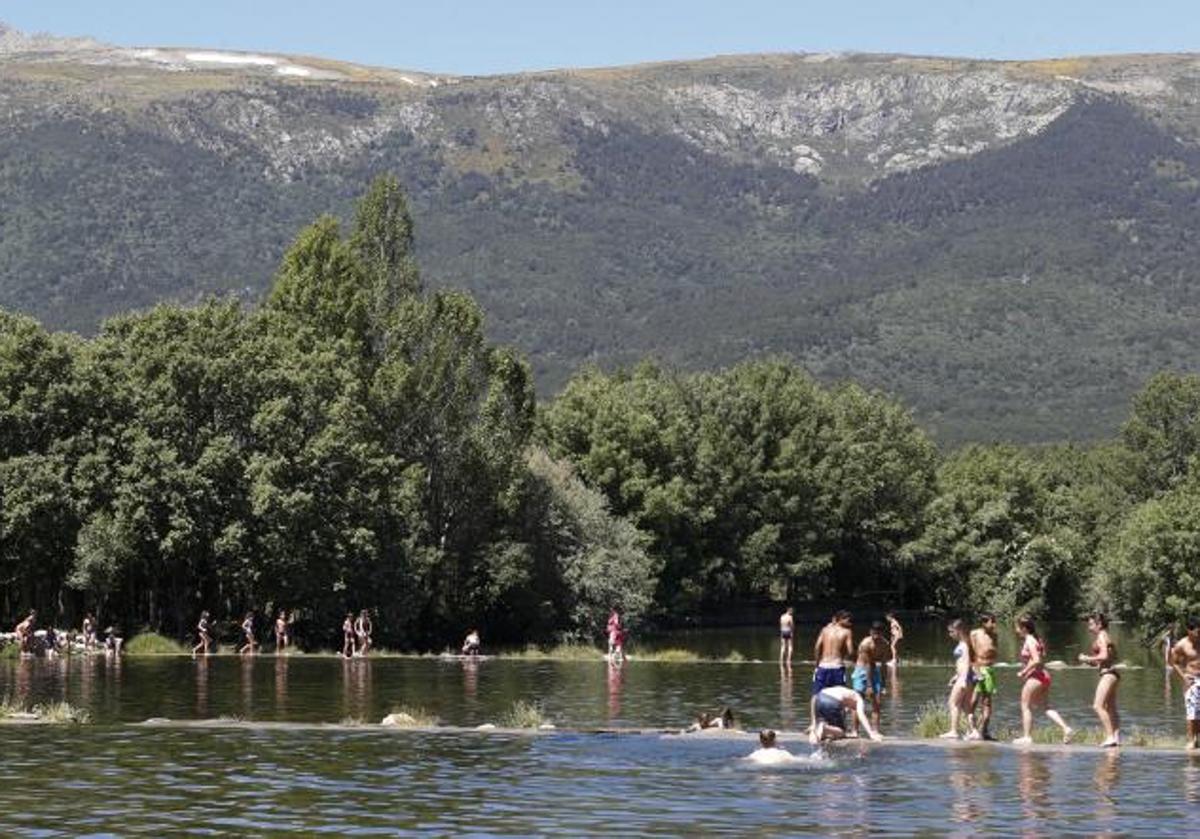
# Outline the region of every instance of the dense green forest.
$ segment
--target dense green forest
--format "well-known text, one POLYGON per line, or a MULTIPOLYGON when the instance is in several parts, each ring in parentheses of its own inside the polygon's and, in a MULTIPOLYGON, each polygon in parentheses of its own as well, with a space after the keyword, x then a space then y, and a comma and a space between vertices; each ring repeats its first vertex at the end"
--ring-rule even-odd
POLYGON ((476 623, 493 639, 537 641, 596 633, 608 608, 618 606, 632 623, 692 620, 747 604, 848 601, 959 611, 1024 609, 1062 617, 1094 604, 1150 628, 1200 606, 1200 377, 1162 372, 1137 394, 1119 440, 1090 447, 974 445, 943 453, 896 399, 856 384, 822 385, 790 360, 759 360, 712 372, 681 373, 648 361, 617 372, 581 369, 555 399, 537 405, 529 365, 517 352, 488 342, 480 307, 466 294, 426 290, 414 261, 412 220, 396 179, 384 178, 361 199, 348 232, 327 216, 301 232, 284 257, 264 306, 253 310, 220 298, 189 307, 166 305, 109 319, 93 339, 49 331, 28 317, 0 313, 0 618, 36 606, 47 620, 73 624, 87 608, 132 632, 145 626, 182 637, 203 608, 229 619, 247 610, 296 609, 312 644, 329 638, 348 609, 377 609, 380 637, 408 648, 436 644, 476 623))

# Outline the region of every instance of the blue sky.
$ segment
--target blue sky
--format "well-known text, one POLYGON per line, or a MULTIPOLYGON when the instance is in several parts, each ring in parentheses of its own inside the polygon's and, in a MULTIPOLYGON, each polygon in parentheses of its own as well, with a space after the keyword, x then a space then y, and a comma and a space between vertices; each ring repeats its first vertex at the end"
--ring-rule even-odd
POLYGON ((89 36, 121 45, 209 47, 308 54, 392 67, 452 73, 479 74, 561 67, 598 66, 748 52, 851 50, 1001 58, 1020 58, 1125 52, 1200 52, 1200 4, 1195 0, 1039 0, 826 0, 817 3, 806 0, 590 0, 447 0, 423 2, 372 0, 204 0, 0 0, 0 19, 23 30, 89 36))

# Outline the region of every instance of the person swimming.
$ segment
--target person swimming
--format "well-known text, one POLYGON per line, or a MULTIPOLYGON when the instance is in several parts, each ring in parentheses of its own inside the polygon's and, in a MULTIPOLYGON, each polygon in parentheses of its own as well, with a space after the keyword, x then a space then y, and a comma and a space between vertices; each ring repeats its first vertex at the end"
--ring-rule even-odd
POLYGON ((736 727, 735 715, 730 708, 726 706, 716 715, 705 712, 697 714, 696 719, 686 731, 693 732, 707 730, 730 730, 736 727))
POLYGON ((776 765, 797 762, 803 760, 777 744, 777 736, 775 730, 765 729, 759 732, 759 748, 742 759, 742 760, 760 765, 776 765))

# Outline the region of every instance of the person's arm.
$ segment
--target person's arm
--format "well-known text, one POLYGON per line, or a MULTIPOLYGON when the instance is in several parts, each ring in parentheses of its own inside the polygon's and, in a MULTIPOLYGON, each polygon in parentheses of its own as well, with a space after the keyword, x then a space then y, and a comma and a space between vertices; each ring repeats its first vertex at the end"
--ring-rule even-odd
POLYGON ((817 695, 814 694, 810 700, 810 743, 817 743, 817 721, 816 716, 817 695))
POLYGON ((855 660, 855 650, 853 640, 853 635, 851 631, 846 631, 843 646, 843 660, 855 660))
POLYGON ((865 702, 861 696, 856 695, 855 700, 855 715, 872 741, 879 741, 883 739, 881 734, 873 729, 869 720, 865 712, 865 702))
POLYGON ((1186 658, 1181 648, 1182 640, 1172 648, 1171 661, 1171 667, 1179 676, 1184 684, 1185 688, 1190 685, 1192 678, 1182 666, 1186 658))

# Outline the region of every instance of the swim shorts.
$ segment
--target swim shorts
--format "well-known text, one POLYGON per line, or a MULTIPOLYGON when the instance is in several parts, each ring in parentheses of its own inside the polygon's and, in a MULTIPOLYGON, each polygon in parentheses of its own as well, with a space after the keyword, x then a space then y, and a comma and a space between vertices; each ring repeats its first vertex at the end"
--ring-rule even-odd
POLYGON ((877 697, 883 694, 883 673, 880 667, 873 668, 873 672, 869 674, 867 668, 856 665, 851 678, 851 686, 855 691, 864 696, 868 695, 869 688, 877 697))
POLYGON ((1200 721, 1200 678, 1197 678, 1192 681, 1185 694, 1186 719, 1190 721, 1200 721))
POLYGON ((818 694, 823 688, 835 686, 845 686, 845 667, 823 667, 819 666, 814 670, 811 692, 814 695, 818 694))
POLYGON ((792 629, 780 629, 780 638, 783 640, 791 640, 793 635, 792 629))
POLYGON ((980 666, 978 670, 976 678, 976 690, 980 695, 990 697, 995 695, 997 691, 996 681, 994 671, 991 666, 980 666))
POLYGON ((841 728, 845 727, 844 709, 841 703, 831 697, 818 694, 816 702, 816 710, 817 718, 827 724, 841 728))

